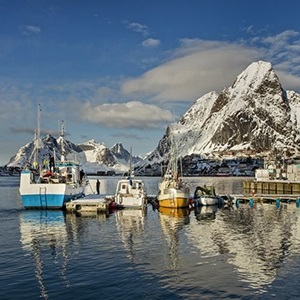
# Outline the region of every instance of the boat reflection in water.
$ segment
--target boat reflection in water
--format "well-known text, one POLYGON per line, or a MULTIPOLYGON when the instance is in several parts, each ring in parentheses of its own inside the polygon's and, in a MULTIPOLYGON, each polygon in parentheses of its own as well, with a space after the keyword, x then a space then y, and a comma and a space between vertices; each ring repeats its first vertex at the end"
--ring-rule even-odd
POLYGON ((128 256, 131 262, 134 262, 134 260, 137 249, 143 249, 144 236, 143 234, 144 230, 145 220, 147 213, 147 207, 144 207, 140 209, 132 209, 128 208, 116 210, 115 215, 117 229, 125 248, 128 252, 128 256))
POLYGON ((159 207, 159 216, 162 230, 164 234, 167 244, 170 253, 166 253, 168 258, 170 259, 170 265, 173 270, 178 270, 178 258, 179 236, 179 232, 183 227, 184 225, 188 225, 190 221, 189 212, 189 208, 171 208, 159 207))
POLYGON ((213 205, 209 206, 201 206, 195 207, 194 214, 195 212, 195 216, 198 221, 203 220, 213 220, 216 218, 216 214, 218 210, 218 206, 216 205, 213 205))
POLYGON ((20 215, 20 228, 22 248, 29 253, 30 253, 34 263, 35 275, 40 288, 40 294, 41 298, 48 299, 48 295, 44 277, 45 277, 44 269, 49 262, 43 261, 42 257, 46 257, 45 253, 50 252, 52 258, 51 263, 56 266, 51 268, 54 272, 60 270, 58 275, 62 280, 65 286, 69 286, 68 280, 66 274, 68 264, 67 243, 67 235, 64 214, 62 211, 40 210, 38 211, 23 211, 20 215))
POLYGON ((300 219, 296 206, 290 205, 282 205, 279 209, 275 205, 263 204, 258 204, 253 208, 248 206, 243 206, 238 209, 230 209, 218 208, 213 218, 204 217, 202 211, 195 213, 197 221, 190 223, 189 229, 186 233, 193 245, 197 248, 200 253, 199 255, 208 262, 214 259, 220 255, 223 255, 228 263, 234 266, 241 281, 248 282, 250 286, 261 292, 265 292, 268 286, 276 279, 279 268, 285 263, 290 260, 293 255, 298 255, 300 248, 300 219))

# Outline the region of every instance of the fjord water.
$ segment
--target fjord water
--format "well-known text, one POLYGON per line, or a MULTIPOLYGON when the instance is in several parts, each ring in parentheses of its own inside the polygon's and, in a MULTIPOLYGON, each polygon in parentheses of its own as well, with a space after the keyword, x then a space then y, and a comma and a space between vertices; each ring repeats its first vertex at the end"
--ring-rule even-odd
MULTIPOLYGON (((24 210, 18 193, 19 179, 15 177, 0 177, 0 280, 0 299, 174 299, 298 299, 300 294, 299 278, 300 274, 300 209, 293 204, 282 204, 279 208, 271 204, 235 207, 230 209, 213 207, 203 208, 197 211, 179 210, 163 210, 159 212, 149 204, 145 213, 138 210, 125 210, 104 214, 75 215, 57 211, 24 210)), ((192 190, 199 184, 215 184, 218 193, 242 193, 242 178, 187 178, 192 190)), ((100 177, 101 185, 101 193, 113 194, 118 177, 100 177)), ((144 178, 149 194, 156 194, 159 178, 144 178)), ((90 179, 91 189, 94 189, 95 179, 90 179)))

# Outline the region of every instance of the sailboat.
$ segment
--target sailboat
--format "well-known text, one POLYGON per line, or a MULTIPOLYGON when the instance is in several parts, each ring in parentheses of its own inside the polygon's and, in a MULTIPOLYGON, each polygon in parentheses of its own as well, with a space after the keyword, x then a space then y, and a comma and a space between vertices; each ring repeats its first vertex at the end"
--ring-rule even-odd
POLYGON ((24 208, 28 209, 32 209, 36 208, 41 209, 60 209, 64 208, 65 202, 75 199, 83 197, 86 183, 83 171, 81 170, 78 162, 70 161, 65 160, 64 133, 64 122, 62 121, 60 133, 61 155, 61 161, 55 161, 54 154, 50 159, 50 164, 42 168, 42 163, 38 161, 40 156, 38 155, 42 142, 39 136, 40 132, 40 114, 41 110, 39 105, 38 114, 38 128, 36 132, 35 144, 34 151, 35 161, 29 166, 21 172, 20 181, 20 186, 19 190, 24 208))
POLYGON ((159 191, 157 197, 159 207, 176 208, 180 208, 189 207, 190 199, 190 189, 183 180, 182 176, 181 178, 182 171, 181 169, 179 174, 179 172, 175 141, 173 136, 173 140, 171 140, 171 154, 169 162, 165 173, 162 180, 159 184, 159 191))
POLYGON ((135 178, 134 172, 132 166, 132 156, 130 151, 130 165, 128 175, 126 178, 123 178, 118 181, 116 189, 114 198, 117 208, 144 208, 147 204, 147 194, 145 185, 143 180, 135 178))

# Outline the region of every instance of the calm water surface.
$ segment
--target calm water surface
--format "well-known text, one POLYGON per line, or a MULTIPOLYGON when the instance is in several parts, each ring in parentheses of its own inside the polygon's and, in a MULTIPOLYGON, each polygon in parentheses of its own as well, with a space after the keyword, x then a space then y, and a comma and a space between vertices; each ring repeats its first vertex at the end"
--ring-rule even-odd
MULTIPOLYGON (((0 220, 1 224, 0 237, 0 299, 183 299, 298 299, 300 295, 300 209, 293 204, 283 205, 278 208, 274 205, 256 205, 253 209, 246 205, 230 209, 210 207, 195 211, 181 210, 165 210, 158 212, 149 204, 145 212, 137 210, 124 210, 107 214, 93 214, 77 216, 59 211, 27 211, 23 209, 18 190, 19 182, 17 177, 0 177, 0 220)), ((187 178, 192 191, 199 184, 214 184, 218 193, 242 193, 242 178, 187 178)), ((110 177, 101 178, 101 193, 113 194, 118 178, 110 177)), ((156 194, 159 178, 145 178, 149 194, 156 194)), ((95 178, 90 178, 90 189, 95 191, 95 178)))

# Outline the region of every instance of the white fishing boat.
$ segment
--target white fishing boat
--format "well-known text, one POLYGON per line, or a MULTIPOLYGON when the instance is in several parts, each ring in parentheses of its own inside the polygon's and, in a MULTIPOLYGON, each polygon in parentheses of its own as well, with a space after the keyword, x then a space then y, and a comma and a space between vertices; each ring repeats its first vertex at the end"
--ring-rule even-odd
POLYGON ((179 173, 178 162, 175 146, 176 147, 174 140, 171 143, 171 150, 170 159, 165 173, 162 180, 159 184, 159 191, 157 197, 159 207, 174 208, 180 208, 189 207, 190 201, 190 189, 183 180, 182 176, 181 178, 182 171, 181 169, 179 173))
POLYGON ((130 159, 130 164, 129 173, 127 177, 123 178, 118 181, 116 190, 114 198, 117 208, 144 208, 147 204, 147 193, 145 185, 143 180, 135 178, 134 172, 132 169, 131 157, 130 159))
POLYGON ((64 123, 62 122, 60 135, 61 153, 61 157, 60 161, 55 161, 55 152, 53 158, 49 165, 42 168, 43 163, 39 159, 38 153, 41 146, 41 141, 39 135, 40 111, 39 107, 38 114, 38 128, 36 134, 34 154, 35 159, 29 167, 21 172, 20 181, 20 186, 19 190, 22 200, 24 208, 55 209, 62 209, 67 201, 80 198, 84 196, 84 191, 86 183, 83 172, 80 168, 79 163, 65 160, 64 133, 64 123))

